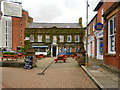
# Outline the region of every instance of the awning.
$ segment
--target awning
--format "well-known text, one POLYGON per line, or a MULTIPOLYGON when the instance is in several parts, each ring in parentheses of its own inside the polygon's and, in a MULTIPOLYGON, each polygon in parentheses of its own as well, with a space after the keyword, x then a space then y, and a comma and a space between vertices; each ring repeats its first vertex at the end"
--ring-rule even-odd
POLYGON ((48 48, 48 46, 31 46, 34 48, 48 48))

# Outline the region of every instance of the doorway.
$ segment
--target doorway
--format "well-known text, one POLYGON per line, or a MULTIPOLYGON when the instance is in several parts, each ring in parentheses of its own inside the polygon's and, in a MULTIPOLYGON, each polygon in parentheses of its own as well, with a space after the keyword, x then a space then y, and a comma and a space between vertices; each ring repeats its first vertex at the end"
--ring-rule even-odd
POLYGON ((53 46, 53 50, 52 48, 53 52, 53 57, 56 57, 56 46, 53 46))

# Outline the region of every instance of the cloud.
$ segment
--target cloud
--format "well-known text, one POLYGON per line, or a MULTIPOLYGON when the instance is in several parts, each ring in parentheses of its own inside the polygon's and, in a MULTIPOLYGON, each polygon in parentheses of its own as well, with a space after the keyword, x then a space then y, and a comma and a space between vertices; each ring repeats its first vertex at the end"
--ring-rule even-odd
MULTIPOLYGON (((29 12, 30 16, 32 16, 34 20, 35 21, 40 22, 44 22, 61 23, 78 23, 78 20, 81 16, 83 19, 82 18, 83 22, 83 25, 86 26, 86 0, 23 0, 23 8, 29 12)), ((94 7, 95 9, 96 3, 97 1, 98 3, 98 0, 94 0, 94 3, 93 0, 89 0, 90 7, 89 8, 89 21, 94 17, 95 13, 93 11, 94 7)))

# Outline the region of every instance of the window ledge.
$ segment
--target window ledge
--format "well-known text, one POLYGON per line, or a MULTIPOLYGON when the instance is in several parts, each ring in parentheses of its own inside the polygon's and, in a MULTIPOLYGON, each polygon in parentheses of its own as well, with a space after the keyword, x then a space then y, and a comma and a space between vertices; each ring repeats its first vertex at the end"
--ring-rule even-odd
POLYGON ((112 54, 106 53, 105 55, 107 56, 111 56, 115 57, 116 55, 117 54, 112 54))

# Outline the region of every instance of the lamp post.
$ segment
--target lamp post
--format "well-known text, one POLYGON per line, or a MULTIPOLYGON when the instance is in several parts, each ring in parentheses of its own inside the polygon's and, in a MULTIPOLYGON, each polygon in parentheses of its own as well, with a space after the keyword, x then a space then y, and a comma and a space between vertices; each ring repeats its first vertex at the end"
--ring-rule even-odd
POLYGON ((86 2, 87 5, 86 10, 86 32, 87 30, 86 39, 86 61, 85 66, 88 67, 88 25, 87 27, 88 23, 88 0, 86 2))

